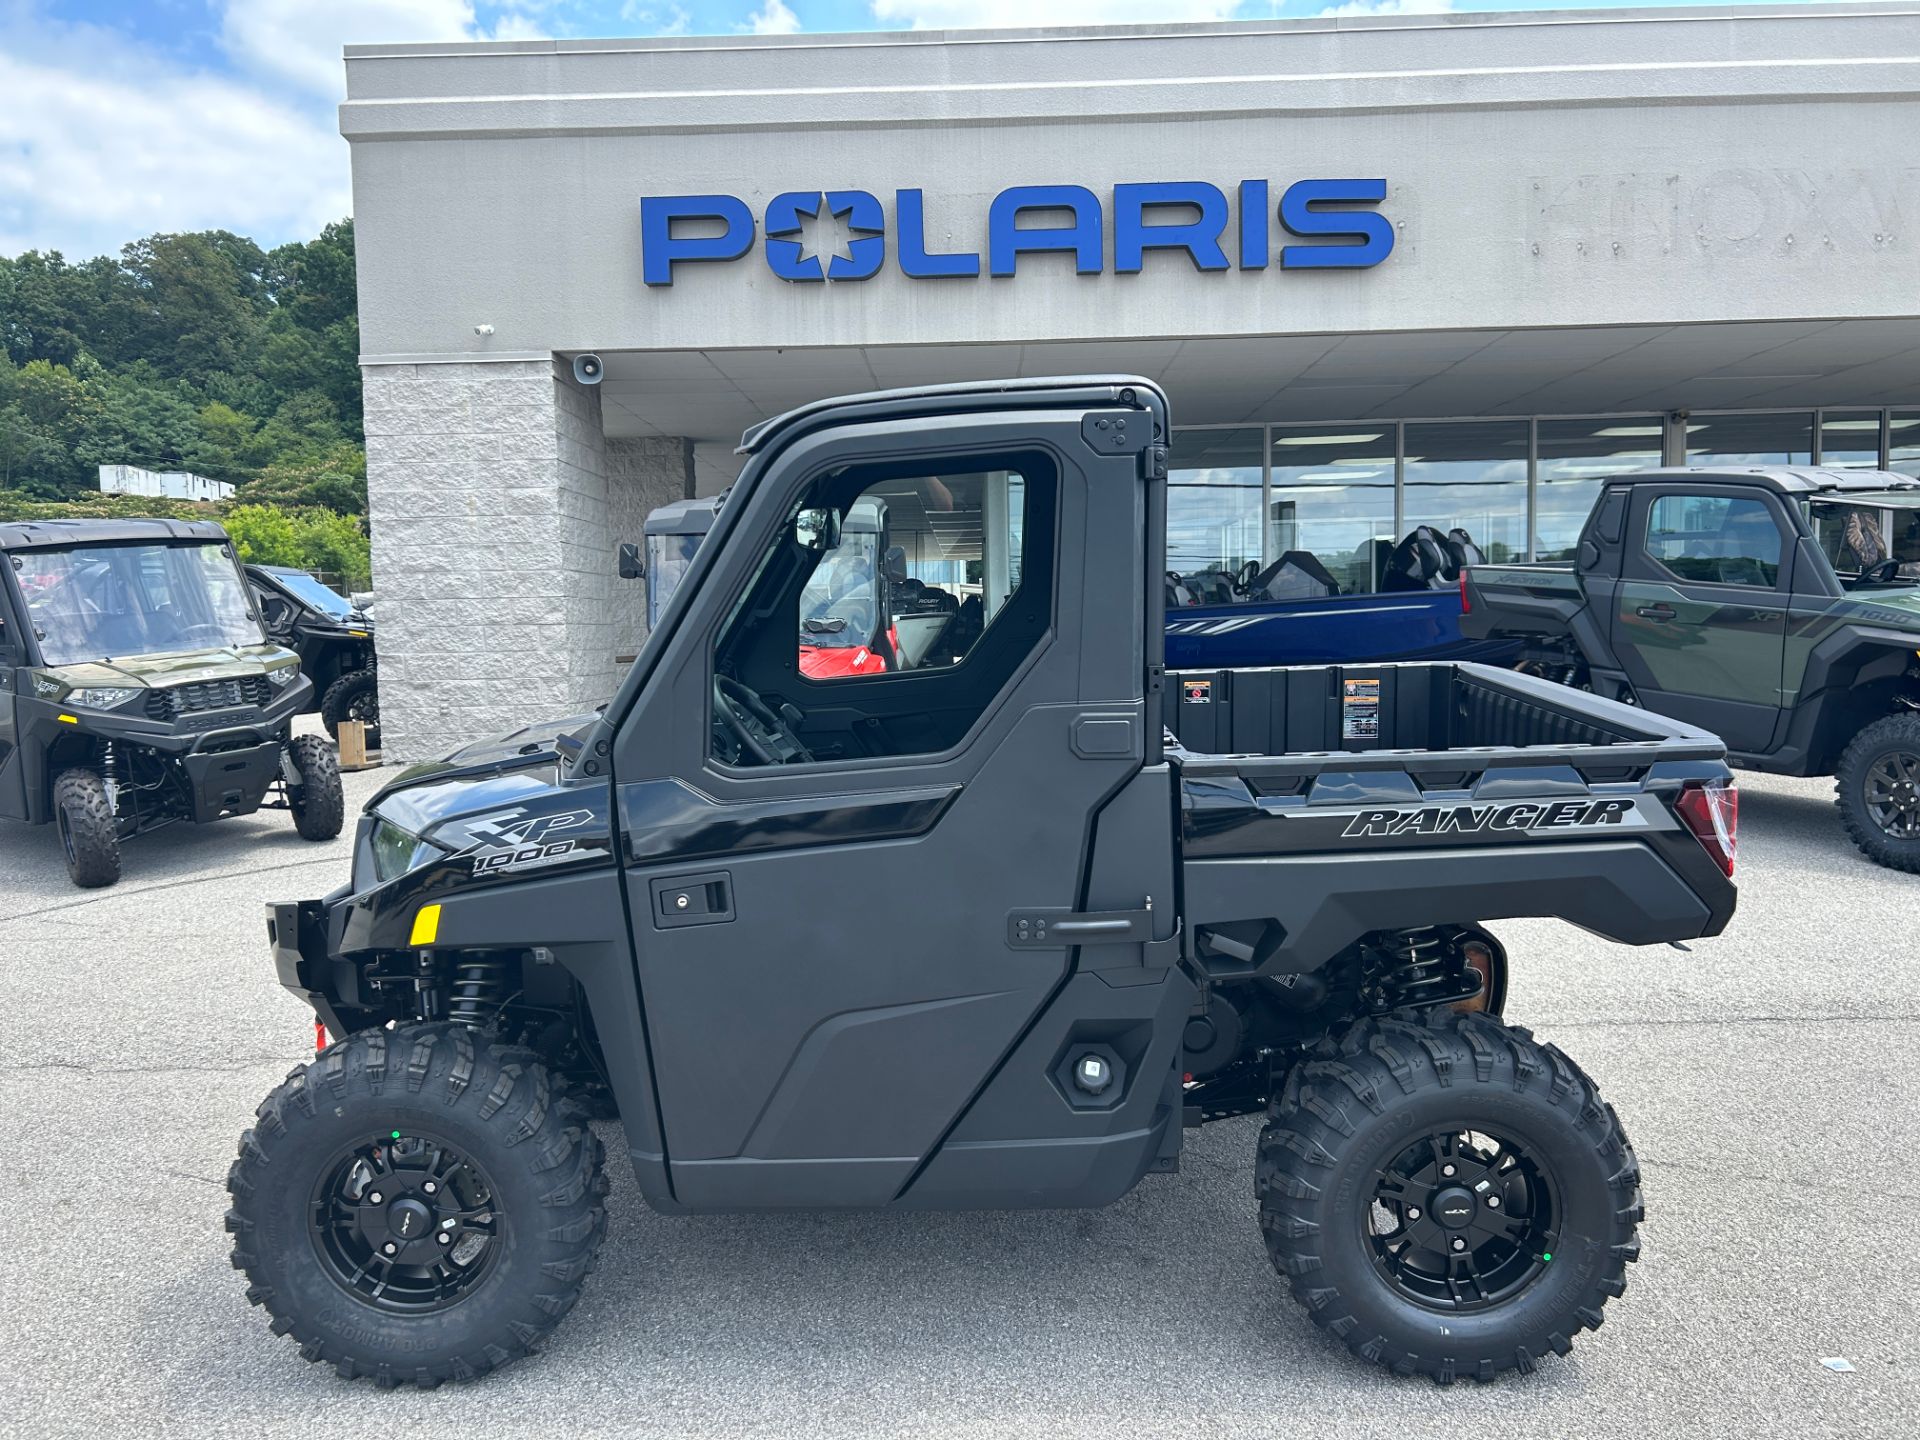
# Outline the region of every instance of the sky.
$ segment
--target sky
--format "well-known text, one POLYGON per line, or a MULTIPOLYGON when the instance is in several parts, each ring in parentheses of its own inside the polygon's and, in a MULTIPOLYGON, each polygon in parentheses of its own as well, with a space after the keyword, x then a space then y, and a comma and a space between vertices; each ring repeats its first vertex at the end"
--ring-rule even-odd
MULTIPOLYGON (((154 232, 224 228, 271 245, 309 237, 350 212, 347 147, 337 134, 337 105, 345 90, 340 52, 346 43, 750 33, 781 34, 1058 23, 1116 23, 1570 8, 1543 0, 896 0, 0 0, 0 255, 57 249, 73 260, 117 252, 124 243, 154 232)), ((1622 8, 1630 0, 1587 0, 1581 8, 1622 8)))

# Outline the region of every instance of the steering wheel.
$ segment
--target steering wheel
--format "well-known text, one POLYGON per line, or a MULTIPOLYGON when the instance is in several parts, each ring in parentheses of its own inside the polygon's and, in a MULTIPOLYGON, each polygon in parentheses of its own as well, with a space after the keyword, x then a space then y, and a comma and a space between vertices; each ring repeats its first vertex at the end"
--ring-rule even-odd
POLYGON ((739 743, 744 753, 752 755, 760 764, 775 765, 812 761, 814 757, 779 716, 750 688, 728 676, 716 675, 713 688, 714 716, 739 743))
POLYGON ((1878 584, 1893 583, 1899 579, 1900 561, 1896 558, 1890 558, 1860 573, 1856 584, 1878 584))
POLYGON ((1245 562, 1234 575, 1232 583, 1235 591, 1243 595, 1248 594, 1254 581, 1258 578, 1260 571, 1259 562, 1250 559, 1245 562))

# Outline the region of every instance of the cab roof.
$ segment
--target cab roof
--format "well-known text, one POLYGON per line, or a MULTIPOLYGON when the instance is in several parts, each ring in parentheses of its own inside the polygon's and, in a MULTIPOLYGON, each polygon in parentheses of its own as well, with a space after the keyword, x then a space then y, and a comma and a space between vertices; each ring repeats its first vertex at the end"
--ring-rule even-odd
POLYGON ((114 543, 159 543, 189 541, 224 543, 230 538, 216 522, 195 520, 83 518, 58 520, 0 522, 0 551, 46 548, 63 548, 114 543))
POLYGON ((992 381, 974 381, 877 391, 827 398, 784 412, 745 430, 735 454, 750 455, 761 452, 776 435, 837 423, 856 423, 988 410, 1038 408, 1065 403, 1114 405, 1130 403, 1153 412, 1164 428, 1169 406, 1160 385, 1143 377, 1122 375, 1089 375, 1011 378, 992 381))
POLYGON ((1658 483, 1679 480, 1724 479, 1749 484, 1758 483, 1784 494, 1807 494, 1823 492, 1884 492, 1920 489, 1920 479, 1888 471, 1800 466, 1757 466, 1701 465, 1625 472, 1606 478, 1605 485, 1658 483))

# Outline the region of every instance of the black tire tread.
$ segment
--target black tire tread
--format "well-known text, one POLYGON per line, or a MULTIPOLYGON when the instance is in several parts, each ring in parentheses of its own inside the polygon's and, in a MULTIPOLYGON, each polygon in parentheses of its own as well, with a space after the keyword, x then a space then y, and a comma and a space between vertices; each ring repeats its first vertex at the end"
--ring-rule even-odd
POLYGON ((1920 755, 1920 713, 1891 714, 1863 728, 1851 741, 1842 756, 1836 774, 1836 803, 1847 831, 1856 848, 1877 864, 1908 873, 1920 873, 1920 842, 1899 840, 1884 833, 1866 813, 1863 793, 1864 769, 1869 760, 1892 740, 1920 755))
POLYGON ((271 1333, 292 1338, 308 1363, 331 1365, 343 1379, 370 1378, 379 1388, 433 1388, 448 1380, 471 1381, 533 1353, 578 1301, 583 1281, 593 1271, 607 1223, 604 1149, 577 1106, 528 1049, 498 1044, 459 1025, 441 1022, 357 1033, 328 1047, 313 1063, 297 1067, 256 1109, 256 1124, 242 1135, 226 1181, 232 1203, 224 1227, 234 1238, 230 1264, 248 1277, 247 1300, 268 1310, 271 1333), (514 1156, 540 1184, 546 1224, 527 1227, 529 1241, 543 1245, 549 1254, 538 1270, 544 1284, 534 1293, 508 1298, 484 1336, 444 1362, 401 1366, 342 1348, 276 1293, 251 1244, 260 1190, 275 1181, 274 1163, 300 1157, 297 1119, 346 1101, 357 1094, 373 1100, 384 1094, 437 1095, 445 1105, 470 1107, 473 1117, 495 1131, 501 1149, 488 1163, 514 1156))
POLYGON ((1352 1353, 1401 1374, 1423 1373, 1446 1385, 1463 1376, 1484 1382, 1509 1369, 1530 1372, 1546 1352, 1565 1355, 1579 1331, 1599 1328, 1605 1301, 1625 1293, 1625 1266, 1639 1258, 1637 1227, 1644 1215, 1637 1162, 1612 1107, 1602 1100, 1592 1080, 1556 1047, 1535 1041, 1530 1032, 1490 1016, 1439 1009, 1360 1021, 1319 1055, 1298 1065, 1272 1104, 1260 1138, 1256 1182, 1262 1228, 1271 1261, 1317 1325, 1342 1340, 1352 1353), (1511 1085, 1516 1091, 1532 1090, 1555 1106, 1597 1151, 1609 1178, 1613 1213, 1606 1260, 1588 1290, 1540 1332, 1502 1354, 1417 1354, 1399 1348, 1361 1322, 1349 1301, 1322 1271, 1323 1233, 1344 1220, 1332 1214, 1319 1183, 1370 1117, 1383 1112, 1383 1095, 1446 1087, 1455 1094, 1471 1083, 1511 1085))
POLYGON ((337 740, 340 723, 351 717, 348 712, 357 693, 365 689, 375 697, 374 718, 368 722, 370 728, 378 728, 377 695, 377 671, 364 669, 345 673, 334 680, 328 687, 321 700, 320 715, 328 734, 337 740))
POLYGON ((336 754, 326 741, 315 735, 299 735, 287 742, 293 762, 303 779, 296 794, 290 790, 289 801, 296 831, 302 838, 312 841, 324 841, 338 837, 344 825, 344 797, 336 754))
POLYGON ((60 773, 53 784, 53 800, 56 810, 64 813, 75 854, 66 866, 74 884, 82 888, 100 888, 114 884, 121 876, 118 829, 108 799, 103 776, 89 768, 71 768, 60 773))

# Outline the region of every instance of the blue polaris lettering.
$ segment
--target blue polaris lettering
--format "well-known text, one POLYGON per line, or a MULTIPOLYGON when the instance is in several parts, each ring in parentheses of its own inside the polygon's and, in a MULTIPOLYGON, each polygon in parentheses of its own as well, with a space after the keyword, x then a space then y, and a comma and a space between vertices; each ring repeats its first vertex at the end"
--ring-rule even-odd
POLYGON ((997 277, 1013 276, 1018 254, 1030 252, 1070 251, 1075 255, 1078 274, 1099 274, 1103 268, 1103 236, 1101 203, 1089 189, 1075 185, 1013 187, 995 196, 989 211, 989 239, 990 273, 997 277), (1019 215, 1028 210, 1047 212, 1070 211, 1074 220, 1070 226, 1018 226, 1019 215))
MULTIPOLYGON (((1180 250, 1202 272, 1266 270, 1273 259, 1273 204, 1268 180, 1245 180, 1237 185, 1237 231, 1230 260, 1225 238, 1233 219, 1224 189, 1202 181, 1127 183, 1114 186, 1111 213, 1091 190, 1079 185, 1018 186, 1002 191, 990 202, 987 218, 987 274, 1014 277, 1021 256, 1032 253, 1071 253, 1077 274, 1098 275, 1106 269, 1106 227, 1111 216, 1115 273, 1139 274, 1149 250, 1180 250)), ((763 209, 765 262, 774 275, 795 284, 864 280, 879 274, 886 262, 889 224, 881 198, 864 190, 794 191, 776 193, 763 209), (805 254, 809 221, 827 217, 841 221, 849 236, 845 254, 805 254)), ((1312 179, 1295 182, 1283 191, 1276 212, 1287 234, 1314 243, 1281 245, 1278 264, 1288 270, 1365 268, 1381 264, 1395 249, 1395 226, 1372 208, 1387 195, 1384 179, 1312 179)), ((755 214, 741 198, 728 195, 643 196, 640 205, 643 280, 649 286, 670 286, 681 264, 733 261, 747 254, 757 240, 755 214)), ((979 278, 983 256, 975 251, 935 252, 929 248, 924 191, 904 188, 894 193, 895 244, 900 270, 908 279, 979 278)))
POLYGON ((670 285, 674 263, 693 261, 726 261, 740 258, 752 245, 755 231, 753 215, 744 202, 730 195, 650 196, 640 200, 644 282, 649 285, 670 285), (674 234, 674 221, 693 220, 719 220, 724 228, 719 236, 691 236, 674 234))
POLYGON ((980 272, 979 255, 969 252, 933 254, 926 247, 923 192, 918 189, 905 189, 896 193, 896 212, 900 231, 899 256, 902 271, 911 278, 959 277, 966 278, 977 277, 980 272))
POLYGON ((1375 212, 1345 210, 1325 211, 1314 208, 1323 204, 1376 204, 1386 197, 1385 179, 1323 179, 1298 181, 1283 193, 1279 209, 1282 224, 1294 235, 1302 237, 1346 237, 1348 243, 1282 247, 1282 268, 1366 268, 1382 263, 1392 251, 1395 239, 1392 224, 1375 212))
POLYGON ((1146 249, 1185 249, 1196 268, 1202 271, 1226 270, 1230 265, 1219 241, 1228 221, 1226 197, 1216 186, 1198 182, 1117 184, 1114 191, 1114 266, 1116 273, 1139 273, 1146 249), (1146 213, 1149 209, 1172 207, 1197 211, 1197 218, 1177 223, 1148 223, 1146 213))

